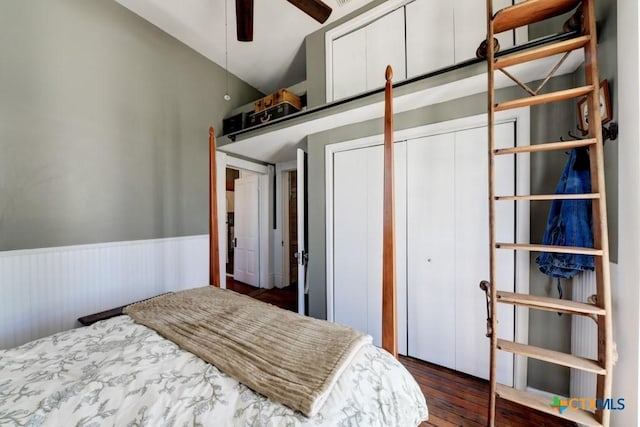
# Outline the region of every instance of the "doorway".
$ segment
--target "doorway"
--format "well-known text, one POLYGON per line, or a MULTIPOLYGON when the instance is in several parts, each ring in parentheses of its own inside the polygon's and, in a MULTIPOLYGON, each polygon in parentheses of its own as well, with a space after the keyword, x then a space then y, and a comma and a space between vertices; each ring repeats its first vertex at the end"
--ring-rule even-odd
POLYGON ((308 305, 307 284, 306 270, 308 259, 305 242, 307 241, 306 201, 305 168, 306 160, 304 150, 296 149, 296 160, 276 165, 276 213, 277 221, 276 240, 277 244, 275 262, 276 270, 280 273, 276 283, 276 286, 291 293, 298 301, 297 307, 300 314, 306 314, 308 305))
POLYGON ((288 278, 287 282, 290 286, 294 286, 298 284, 298 263, 297 259, 298 249, 298 239, 297 235, 298 229, 297 200, 297 170, 293 170, 288 172, 288 204, 286 214, 288 225, 288 242, 284 243, 288 245, 289 261, 288 278))
POLYGON ((227 211, 226 226, 227 245, 226 246, 226 266, 225 271, 227 276, 233 276, 234 248, 234 218, 235 198, 234 200, 235 192, 235 180, 240 177, 240 172, 239 170, 227 167, 225 171, 225 190, 227 211))
POLYGON ((238 282, 260 288, 260 191, 260 175, 251 172, 227 167, 225 171, 226 178, 227 222, 227 253, 225 269, 226 274, 238 282))

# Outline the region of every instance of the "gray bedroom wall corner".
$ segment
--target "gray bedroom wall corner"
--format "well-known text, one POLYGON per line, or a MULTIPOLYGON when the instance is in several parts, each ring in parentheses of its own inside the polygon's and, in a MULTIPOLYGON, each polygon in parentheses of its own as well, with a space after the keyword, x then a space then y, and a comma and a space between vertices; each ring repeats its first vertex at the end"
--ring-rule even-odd
POLYGON ((223 100, 225 76, 223 69, 117 3, 109 1, 58 0, 49 2, 0 2, 0 9, 0 132, 0 250, 9 250, 155 238, 207 233, 208 129, 211 124, 220 131, 223 117, 233 108, 260 96, 259 92, 233 75, 228 82, 234 99, 230 104, 223 100))

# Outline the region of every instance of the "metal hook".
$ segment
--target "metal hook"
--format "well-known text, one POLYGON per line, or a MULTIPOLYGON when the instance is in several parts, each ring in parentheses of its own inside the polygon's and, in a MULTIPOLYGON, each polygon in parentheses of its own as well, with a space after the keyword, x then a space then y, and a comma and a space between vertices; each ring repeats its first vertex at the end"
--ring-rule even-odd
POLYGON ((487 328, 486 337, 492 337, 492 325, 491 302, 491 298, 489 292, 490 283, 486 280, 482 280, 479 285, 480 289, 485 292, 487 314, 486 325, 487 328))

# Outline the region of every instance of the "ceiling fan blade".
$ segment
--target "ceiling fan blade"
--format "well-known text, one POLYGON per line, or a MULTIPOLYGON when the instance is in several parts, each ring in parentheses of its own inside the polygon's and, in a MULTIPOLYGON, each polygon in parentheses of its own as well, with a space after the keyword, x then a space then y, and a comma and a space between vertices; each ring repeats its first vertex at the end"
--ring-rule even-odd
POLYGON ((236 17, 237 37, 238 41, 248 42, 253 40, 253 20, 254 0, 236 0, 236 17))
POLYGON ((320 23, 324 23, 328 18, 332 11, 331 7, 330 7, 321 0, 287 0, 292 4, 316 20, 320 23))

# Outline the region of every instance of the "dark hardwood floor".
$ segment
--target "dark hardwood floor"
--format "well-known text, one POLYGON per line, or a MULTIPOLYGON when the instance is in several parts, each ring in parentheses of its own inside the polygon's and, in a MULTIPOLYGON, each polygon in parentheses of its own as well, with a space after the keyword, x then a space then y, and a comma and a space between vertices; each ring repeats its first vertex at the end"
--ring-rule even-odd
MULTIPOLYGON (((430 415, 429 420, 420 427, 432 426, 445 427, 486 427, 489 383, 487 381, 410 357, 400 356, 399 360, 415 378, 426 397, 430 415)), ((498 399, 496 414, 496 426, 531 427, 575 427, 576 424, 506 401, 498 399)), ((294 285, 281 289, 260 289, 235 281, 228 276, 227 288, 295 312, 297 305, 297 290, 294 285)))
POLYGON ((227 282, 226 287, 237 292, 248 295, 254 298, 277 306, 281 308, 297 312, 297 287, 291 285, 284 288, 262 289, 236 281, 231 277, 227 275, 227 282))

